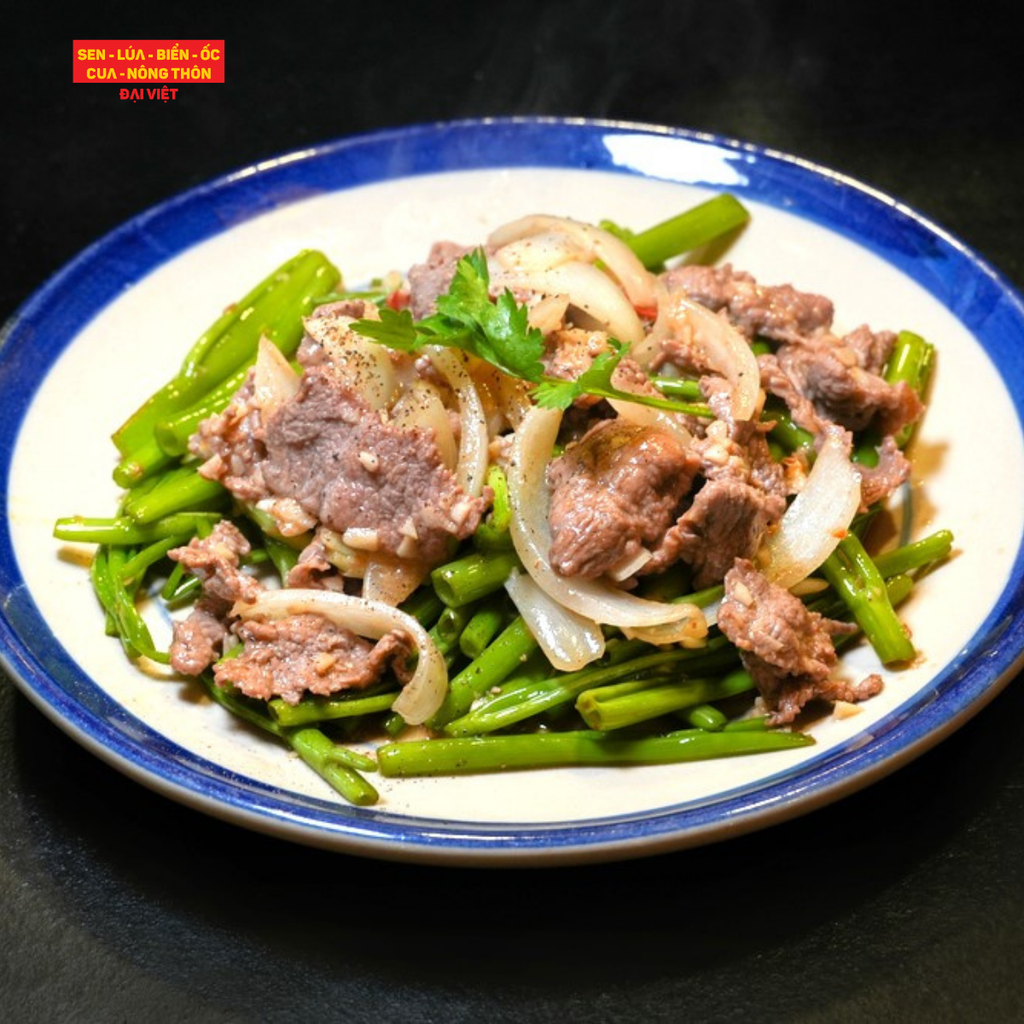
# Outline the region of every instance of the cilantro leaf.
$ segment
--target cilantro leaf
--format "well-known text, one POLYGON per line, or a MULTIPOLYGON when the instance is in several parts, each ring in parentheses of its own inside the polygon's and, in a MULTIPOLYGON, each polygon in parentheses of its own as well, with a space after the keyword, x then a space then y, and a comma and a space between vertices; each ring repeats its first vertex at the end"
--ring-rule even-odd
POLYGON ((612 348, 598 355, 587 369, 574 379, 560 379, 547 377, 533 390, 534 399, 540 407, 565 410, 584 394, 593 394, 602 397, 616 397, 620 393, 611 383, 611 376, 628 349, 624 344, 611 339, 612 348))
POLYGON ((465 255, 458 261, 448 292, 436 299, 436 313, 418 322, 414 321, 408 310, 396 311, 384 307, 379 320, 359 319, 352 324, 353 331, 399 351, 414 352, 429 344, 460 348, 496 366, 511 375, 532 382, 538 382, 543 374, 544 339, 540 331, 529 326, 527 309, 516 302, 512 293, 507 290, 492 302, 486 257, 482 249, 477 249, 465 255))
POLYGON ((605 398, 632 402, 665 410, 700 416, 709 416, 710 412, 706 405, 695 403, 683 403, 660 395, 640 394, 624 391, 614 386, 612 379, 615 370, 628 351, 628 345, 615 339, 609 339, 610 349, 598 355, 587 369, 575 379, 563 379, 544 377, 532 393, 538 406, 564 410, 584 394, 605 398))
POLYGON ((612 384, 613 373, 628 351, 628 344, 609 338, 609 349, 599 355, 575 380, 546 377, 542 360, 545 346, 542 333, 529 325, 527 308, 519 304, 508 289, 492 300, 486 255, 480 248, 460 257, 447 293, 436 298, 436 313, 416 322, 408 310, 397 311, 385 306, 380 311, 380 319, 359 319, 352 324, 353 331, 398 351, 415 353, 428 344, 459 348, 493 365, 508 374, 534 384, 533 396, 538 406, 565 410, 584 394, 642 404, 666 410, 706 416, 711 414, 705 405, 682 403, 659 395, 637 394, 620 390, 612 384))
POLYGON ((541 357, 544 351, 543 336, 540 331, 529 326, 527 309, 516 302, 512 293, 507 289, 492 302, 490 295, 490 282, 485 253, 478 248, 460 259, 447 294, 438 298, 436 304, 439 315, 460 324, 469 331, 473 344, 470 351, 514 376, 533 382, 538 381, 544 372, 541 357))
POLYGON ((485 255, 480 248, 463 255, 458 261, 447 294, 439 296, 436 301, 436 307, 439 313, 464 323, 477 315, 484 305, 490 305, 489 276, 485 255))
POLYGON ((408 310, 396 310, 386 306, 380 308, 380 319, 358 319, 351 326, 354 331, 372 340, 396 350, 407 352, 415 352, 425 343, 408 310))

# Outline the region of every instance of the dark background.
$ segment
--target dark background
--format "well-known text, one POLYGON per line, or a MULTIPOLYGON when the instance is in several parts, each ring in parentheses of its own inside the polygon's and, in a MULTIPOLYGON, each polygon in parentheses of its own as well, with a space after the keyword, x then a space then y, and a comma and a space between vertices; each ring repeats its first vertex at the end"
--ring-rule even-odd
MULTIPOLYGON (((900 772, 853 797, 794 822, 716 846, 617 865, 518 871, 427 868, 372 862, 295 847, 205 818, 131 783, 71 742, 4 679, 0 681, 0 1018, 11 1021, 350 1021, 867 1020, 1024 1021, 1024 688, 1016 681, 956 735, 900 772)), ((1017 286, 1024 286, 1024 87, 1012 4, 974 3, 943 14, 934 5, 757 2, 451 3, 443 4, 232 4, 230 17, 214 5, 107 3, 101 10, 24 5, 28 27, 2 36, 2 316, 6 316, 81 248, 131 216, 176 192, 269 156, 375 127, 488 115, 536 114, 593 116, 672 125, 743 139, 828 165, 902 199, 982 253, 1017 286), (124 103, 113 84, 71 85, 72 38, 225 38, 227 83, 183 86, 173 103, 124 103)))

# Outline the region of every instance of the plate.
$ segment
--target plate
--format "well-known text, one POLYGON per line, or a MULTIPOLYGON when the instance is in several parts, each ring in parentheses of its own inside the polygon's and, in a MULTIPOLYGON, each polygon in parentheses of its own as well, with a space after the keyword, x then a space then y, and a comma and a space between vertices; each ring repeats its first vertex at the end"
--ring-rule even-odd
MULTIPOLYGON (((0 553, 0 641, 5 669, 40 708, 88 749, 151 788, 205 812, 286 839, 359 855, 424 862, 487 865, 550 864, 624 858, 716 841, 803 813, 875 781, 941 740, 994 696, 1021 664, 1024 512, 1024 447, 1021 398, 1007 382, 1024 378, 1024 304, 1007 282, 965 245, 899 202, 825 168, 749 145, 662 127, 543 119, 510 119, 425 125, 355 137, 267 160, 169 200, 130 221, 84 251, 29 300, 8 325, 0 354, 0 467, 8 488, 0 553), (817 745, 798 751, 699 764, 622 769, 562 769, 464 778, 382 781, 379 806, 352 808, 278 745, 253 735, 177 679, 140 673, 108 637, 82 565, 88 553, 53 541, 52 522, 63 514, 108 515, 117 498, 109 432, 153 389, 172 375, 186 348, 224 306, 302 247, 321 248, 354 284, 421 260, 435 238, 475 243, 504 220, 537 211, 644 228, 721 191, 730 191, 752 209, 752 223, 727 255, 767 284, 787 282, 834 298, 837 327, 911 328, 936 343, 940 357, 930 408, 914 452, 916 482, 893 511, 915 535, 946 527, 956 534, 956 556, 918 586, 904 614, 922 654, 914 667, 885 675, 885 691, 850 718, 827 717, 813 727, 817 745)), ((852 675, 877 670, 871 651, 857 649, 844 662, 852 675)))

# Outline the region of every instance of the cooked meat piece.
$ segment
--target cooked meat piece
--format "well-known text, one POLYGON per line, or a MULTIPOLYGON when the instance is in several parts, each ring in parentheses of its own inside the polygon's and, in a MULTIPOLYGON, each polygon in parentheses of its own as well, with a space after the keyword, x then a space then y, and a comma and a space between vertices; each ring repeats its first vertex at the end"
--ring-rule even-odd
POLYGON ((716 267, 685 265, 672 269, 661 277, 668 290, 680 289, 691 298, 716 312, 724 310, 732 324, 749 338, 759 334, 778 341, 806 336, 830 327, 833 319, 833 304, 823 296, 799 291, 788 284, 773 286, 759 285, 750 273, 736 271, 729 263, 716 267))
POLYGON ((415 320, 423 319, 436 311, 436 299, 447 292, 453 279, 456 267, 460 258, 472 249, 449 241, 439 241, 432 246, 426 261, 415 265, 409 270, 408 279, 410 290, 410 299, 409 308, 415 320))
POLYGON ((225 410, 202 421, 190 441, 190 451, 204 460, 199 470, 202 476, 221 482, 239 500, 255 503, 270 496, 261 470, 265 456, 261 411, 255 399, 253 376, 251 372, 246 382, 240 387, 225 410))
POLYGON ((279 697, 291 704, 297 703, 304 694, 327 695, 350 689, 363 689, 377 681, 389 670, 405 682, 409 677, 406 663, 412 651, 412 644, 403 632, 390 632, 374 644, 316 615, 302 614, 271 622, 251 620, 237 624, 235 631, 245 645, 240 653, 221 662, 214 670, 215 681, 220 685, 232 685, 247 696, 264 700, 279 697))
POLYGON ((774 357, 762 356, 760 361, 764 386, 789 403, 795 422, 816 433, 820 425, 808 420, 807 408, 798 401, 794 407, 791 392, 774 372, 764 373, 774 358, 778 371, 789 381, 799 396, 812 404, 818 416, 857 432, 873 422, 882 434, 893 434, 919 417, 923 409, 919 398, 906 382, 888 383, 884 378, 860 365, 858 360, 865 350, 848 346, 845 341, 826 335, 811 342, 781 345, 774 357))
MULTIPOLYGON (((624 392, 659 399, 665 398, 662 392, 655 386, 647 372, 636 360, 627 355, 620 360, 613 372, 611 381, 613 386, 624 392)), ((674 412, 673 416, 679 424, 691 433, 696 434, 704 428, 696 416, 674 412)))
POLYGON ((303 377, 298 396, 271 416, 265 426, 266 459, 261 472, 271 492, 292 497, 324 524, 345 537, 350 530, 360 531, 360 546, 435 563, 447 555, 451 539, 464 539, 474 531, 487 503, 464 493, 442 461, 432 434, 423 428, 401 429, 384 422, 361 398, 339 385, 328 367, 312 367, 303 377))
POLYGON ((889 331, 872 331, 865 324, 844 336, 842 340, 845 347, 854 352, 859 366, 869 373, 881 374, 889 358, 896 340, 896 333, 889 331))
POLYGON ((692 566, 694 587, 701 588, 719 583, 737 558, 750 558, 755 554, 768 527, 782 516, 786 506, 785 499, 734 477, 725 476, 707 480, 697 492, 690 507, 666 533, 655 555, 657 568, 666 567, 679 558, 692 566))
POLYGON ((700 377, 699 383, 702 393, 711 411, 716 418, 729 424, 733 423, 732 410, 731 406, 734 388, 731 382, 720 376, 704 375, 700 377))
POLYGON ((206 538, 193 538, 187 546, 172 549, 168 556, 189 570, 203 582, 203 594, 188 617, 174 625, 170 652, 171 664, 175 671, 188 675, 198 675, 220 656, 227 631, 226 623, 235 601, 253 601, 263 588, 256 578, 243 572, 239 567, 241 558, 250 553, 250 544, 237 528, 227 521, 220 521, 206 538))
POLYGON ((617 419, 600 421, 550 465, 548 478, 552 491, 550 522, 552 533, 551 561, 556 570, 566 576, 596 577, 639 553, 642 546, 656 544, 673 520, 699 466, 699 460, 678 438, 652 428, 636 426, 617 419))
POLYGON ((322 304, 314 309, 311 315, 315 319, 326 318, 332 319, 340 317, 352 319, 358 319, 368 314, 376 314, 376 310, 373 304, 363 299, 355 298, 348 298, 322 304))
POLYGON ((335 567, 328 559, 327 550, 322 537, 321 531, 317 530, 312 540, 302 549, 295 564, 288 573, 286 585, 292 588, 319 588, 343 583, 335 567))
MULTIPOLYGON (((244 694, 266 700, 276 695, 294 704, 304 693, 327 694, 350 688, 365 688, 390 670, 403 682, 410 677, 406 665, 413 647, 404 633, 392 632, 374 644, 315 615, 295 616, 273 623, 235 621, 231 613, 236 601, 253 602, 263 589, 259 581, 239 570, 239 558, 249 552, 249 544, 233 524, 222 520, 206 538, 198 538, 169 554, 203 580, 204 593, 187 618, 175 625, 171 648, 171 665, 177 672, 198 676, 221 657, 232 632, 244 642, 242 653, 216 664, 213 675, 219 685, 233 684, 244 694)), ((310 571, 322 568, 313 552, 309 555, 310 571)))
MULTIPOLYGON (((548 376, 566 380, 575 380, 590 367, 596 357, 608 350, 608 335, 602 331, 591 331, 575 327, 566 327, 551 332, 545 339, 546 351, 543 358, 544 372, 548 376)), ((607 407, 600 397, 584 393, 575 399, 566 414, 578 425, 589 426, 592 419, 603 415, 607 407)), ((582 432, 577 431, 576 438, 582 432)))
POLYGON ((230 606, 225 607, 222 602, 199 598, 187 618, 174 624, 170 652, 170 663, 175 672, 190 676, 198 676, 220 657, 228 631, 224 618, 230 606))
POLYGON ((887 498, 909 478, 911 469, 910 463, 898 446, 894 438, 890 435, 885 437, 877 450, 879 458, 876 466, 872 467, 864 465, 858 466, 862 479, 861 493, 862 507, 867 508, 874 504, 887 498))
POLYGON ((432 433, 424 429, 401 429, 386 422, 360 396, 347 389, 329 363, 308 365, 296 395, 262 421, 259 410, 250 405, 251 385, 246 385, 227 412, 203 422, 194 449, 207 457, 201 473, 224 484, 235 495, 250 502, 270 501, 270 513, 281 499, 283 508, 305 511, 305 529, 317 520, 340 534, 355 529, 361 547, 435 563, 447 554, 451 539, 463 539, 474 531, 487 502, 464 493, 451 472, 444 466, 432 433))
POLYGON ((774 459, 767 441, 765 425, 759 423, 746 442, 746 447, 749 465, 749 481, 764 492, 784 497, 793 492, 790 480, 787 476, 786 467, 774 459))
MULTIPOLYGON (((881 375, 896 337, 891 331, 875 332, 863 325, 841 338, 832 333, 833 304, 822 296, 799 291, 789 285, 761 286, 753 277, 726 264, 720 267, 682 266, 667 272, 662 279, 669 289, 678 289, 714 311, 721 312, 749 338, 759 335, 782 343, 774 354, 759 357, 763 388, 785 401, 797 425, 817 434, 826 421, 836 422, 852 430, 860 430, 873 421, 882 434, 893 434, 922 414, 921 404, 913 390, 904 383, 890 385, 881 375)), ((708 398, 714 408, 719 397, 710 380, 708 398)), ((662 358, 672 361, 674 353, 666 350, 662 358)))
POLYGON ((832 636, 856 631, 856 626, 831 620, 807 609, 798 598, 765 578, 748 559, 739 559, 725 576, 725 594, 718 613, 717 623, 723 634, 739 649, 744 666, 750 673, 769 714, 769 723, 776 725, 791 722, 808 702, 816 698, 854 702, 876 695, 882 688, 881 678, 874 674, 854 685, 831 677, 838 661, 832 636))
MULTIPOLYGON (((553 331, 545 337, 546 351, 543 361, 546 375, 562 379, 575 380, 590 367, 596 357, 604 352, 608 351, 608 334, 603 331, 591 331, 575 327, 569 327, 553 331)), ((587 397, 593 401, 598 400, 592 396, 587 397)))
POLYGON ((730 478, 751 484, 767 492, 785 497, 789 493, 784 468, 773 460, 765 435, 768 425, 750 422, 731 425, 720 420, 709 424, 703 436, 694 440, 693 448, 701 459, 701 474, 708 479, 730 478))
POLYGON ((776 355, 772 353, 759 355, 758 360, 762 388, 767 392, 781 399, 789 410, 790 417, 795 425, 814 434, 820 433, 828 423, 827 419, 820 415, 811 399, 805 395, 783 369, 776 355))
POLYGON ((251 547, 244 535, 230 522, 222 519, 205 538, 195 537, 186 546, 172 549, 168 556, 201 579, 205 596, 230 604, 240 600, 253 601, 263 588, 256 578, 240 570, 240 559, 250 553, 251 547))

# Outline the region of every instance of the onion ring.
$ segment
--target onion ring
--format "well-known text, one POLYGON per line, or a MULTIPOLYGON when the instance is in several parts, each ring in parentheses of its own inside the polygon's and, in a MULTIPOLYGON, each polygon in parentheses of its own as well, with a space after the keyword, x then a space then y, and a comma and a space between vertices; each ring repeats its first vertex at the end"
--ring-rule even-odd
POLYGON ((331 590, 307 588, 289 588, 262 592, 252 603, 237 602, 232 613, 244 620, 256 618, 274 621, 301 614, 313 614, 367 638, 378 639, 393 630, 402 631, 412 638, 418 651, 416 668, 391 707, 409 724, 421 724, 431 717, 441 705, 447 692, 447 670, 444 659, 424 629, 415 618, 391 606, 331 590))

